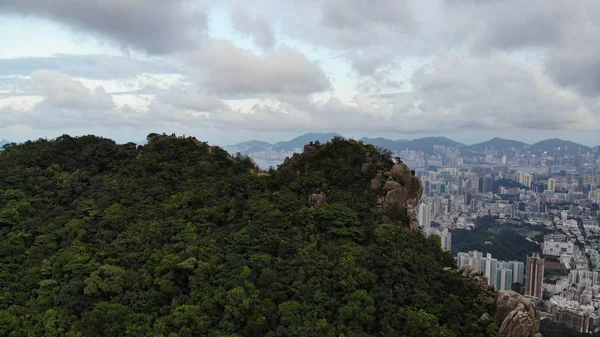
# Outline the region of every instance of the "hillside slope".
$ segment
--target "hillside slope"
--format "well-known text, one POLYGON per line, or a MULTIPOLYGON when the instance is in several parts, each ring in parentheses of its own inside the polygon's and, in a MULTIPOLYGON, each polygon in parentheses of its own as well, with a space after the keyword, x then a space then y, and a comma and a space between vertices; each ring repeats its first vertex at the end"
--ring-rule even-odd
POLYGON ((556 154, 561 155, 568 154, 573 155, 579 153, 585 153, 591 151, 591 148, 577 143, 556 138, 541 141, 531 145, 531 151, 537 153, 541 153, 545 152, 549 155, 553 155, 556 154))
POLYGON ((495 149, 501 151, 507 151, 511 149, 522 149, 528 145, 524 142, 507 139, 500 138, 496 137, 487 141, 475 144, 468 146, 468 149, 474 151, 478 152, 482 152, 486 149, 495 149))
POLYGON ((189 138, 152 135, 146 145, 123 144, 92 136, 27 142, 0 152, 0 268, 0 336, 231 336, 486 336, 497 331, 497 323, 477 323, 481 313, 489 310, 494 297, 453 270, 443 271, 455 265, 451 255, 440 250, 438 238, 426 238, 409 227, 411 216, 405 208, 381 207, 377 203, 395 190, 408 195, 420 194, 414 182, 398 178, 389 154, 358 142, 336 138, 326 145, 315 145, 267 173, 259 172, 249 158, 232 156, 220 148, 189 138), (390 169, 392 173, 384 188, 379 176, 390 169))

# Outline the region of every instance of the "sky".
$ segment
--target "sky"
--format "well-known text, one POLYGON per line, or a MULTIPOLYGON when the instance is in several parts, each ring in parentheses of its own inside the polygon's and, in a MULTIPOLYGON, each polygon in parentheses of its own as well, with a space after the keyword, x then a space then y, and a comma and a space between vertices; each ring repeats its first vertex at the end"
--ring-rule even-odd
POLYGON ((497 137, 533 142, 548 138, 562 138, 593 146, 600 145, 600 4, 594 0, 427 0, 219 0, 1 0, 0 5, 0 137, 13 141, 71 135, 95 134, 124 142, 140 142, 151 132, 193 136, 222 146, 252 139, 271 141, 287 140, 306 132, 337 132, 348 137, 385 137, 393 139, 411 139, 428 136, 444 136, 469 144, 497 137))

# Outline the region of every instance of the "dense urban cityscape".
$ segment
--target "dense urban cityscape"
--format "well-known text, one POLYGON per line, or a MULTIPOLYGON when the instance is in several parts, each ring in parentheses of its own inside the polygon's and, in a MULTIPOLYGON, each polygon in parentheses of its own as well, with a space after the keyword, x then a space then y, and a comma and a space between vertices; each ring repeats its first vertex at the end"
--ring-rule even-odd
MULTIPOLYGON (((383 147, 392 147, 391 154, 412 168, 423 183, 423 197, 417 211, 419 223, 425 235, 439 235, 442 249, 455 253, 458 268, 468 267, 487 278, 488 284, 498 290, 518 290, 533 300, 542 310, 542 318, 562 324, 577 332, 590 332, 600 328, 600 227, 598 223, 600 196, 600 150, 561 140, 548 140, 532 146, 519 142, 496 138, 490 141, 467 147, 444 138, 431 137, 422 145, 408 144, 406 149, 401 149, 404 142, 363 138, 362 141, 383 147), (508 226, 521 234, 520 229, 527 229, 531 235, 524 235, 523 239, 531 243, 531 250, 508 261, 495 258, 489 251, 498 250, 493 239, 482 242, 468 242, 467 245, 479 244, 480 250, 458 251, 452 246, 462 240, 453 237, 453 233, 477 230, 478 219, 491 219, 492 226, 508 226)), ((232 152, 245 152, 263 166, 273 166, 302 149, 292 148, 294 140, 287 144, 279 143, 274 146, 264 143, 251 142, 227 148, 232 152)), ((323 141, 335 135, 327 134, 305 135, 323 141)))

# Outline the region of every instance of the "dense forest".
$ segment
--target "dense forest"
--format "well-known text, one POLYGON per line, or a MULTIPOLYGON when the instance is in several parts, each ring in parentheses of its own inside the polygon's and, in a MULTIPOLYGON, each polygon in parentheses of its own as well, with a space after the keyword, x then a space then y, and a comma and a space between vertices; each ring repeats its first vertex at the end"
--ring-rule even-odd
POLYGON ((406 210, 401 209, 384 214, 376 208, 380 189, 369 189, 370 181, 380 168, 387 169, 394 164, 389 153, 358 142, 338 138, 289 159, 278 168, 261 173, 250 158, 233 155, 192 138, 150 134, 147 145, 121 144, 96 136, 67 137, 5 145, 0 157, 0 336, 20 337, 31 336, 137 336, 141 337, 242 336, 433 336, 442 337, 495 336, 498 323, 478 323, 479 316, 490 309, 494 295, 464 280, 455 269, 453 257, 440 249, 438 238, 428 238, 408 228, 406 210), (319 202, 309 202, 314 192, 327 197, 319 202))

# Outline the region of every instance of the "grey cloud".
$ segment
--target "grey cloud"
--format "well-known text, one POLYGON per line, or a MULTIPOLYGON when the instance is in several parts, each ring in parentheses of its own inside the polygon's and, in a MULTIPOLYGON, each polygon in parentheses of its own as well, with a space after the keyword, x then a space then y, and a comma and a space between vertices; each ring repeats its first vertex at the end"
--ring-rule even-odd
POLYGON ((455 54, 445 54, 435 59, 431 67, 421 69, 412 77, 413 92, 401 93, 384 98, 370 97, 358 93, 351 102, 343 102, 333 97, 325 102, 319 102, 304 98, 285 97, 277 102, 265 101, 256 105, 247 113, 232 111, 226 113, 222 121, 226 126, 264 130, 292 129, 385 132, 436 132, 466 128, 492 129, 521 128, 548 130, 564 129, 579 130, 597 130, 600 126, 600 119, 591 102, 566 89, 559 86, 539 68, 526 66, 512 61, 508 55, 501 54, 488 58, 472 58, 465 60, 455 54))
POLYGON ((252 97, 264 94, 293 94, 304 95, 328 90, 331 85, 330 80, 317 63, 309 61, 305 55, 291 48, 282 47, 262 57, 248 50, 242 49, 229 42, 214 40, 212 44, 202 51, 180 55, 184 63, 190 67, 196 78, 200 79, 202 84, 209 92, 230 97, 252 97))
POLYGON ((154 102, 150 104, 147 112, 145 112, 144 119, 144 124, 149 126, 164 125, 171 127, 188 128, 203 128, 210 127, 210 115, 202 113, 186 111, 170 105, 166 105, 159 102, 154 102))
POLYGON ((400 80, 394 79, 394 74, 402 68, 396 57, 385 50, 379 49, 360 54, 354 51, 349 53, 346 57, 349 61, 352 68, 358 77, 358 82, 357 86, 361 91, 368 92, 380 92, 382 89, 391 87, 398 88, 401 84, 400 80))
POLYGON ((136 48, 152 53, 162 54, 176 51, 192 49, 199 45, 203 33, 207 25, 207 17, 204 11, 197 8, 191 0, 105 0, 101 1, 69 0, 40 1, 36 0, 2 0, 0 4, 0 13, 15 13, 43 17, 63 23, 75 29, 81 29, 93 32, 116 41, 123 46, 136 48))
POLYGON ((521 1, 516 0, 500 1, 482 1, 446 0, 444 23, 445 27, 455 35, 455 42, 467 41, 472 43, 474 48, 480 50, 499 49, 512 50, 521 48, 540 47, 554 44, 559 41, 562 27, 572 20, 571 16, 574 7, 572 2, 568 0, 550 1, 539 0, 521 1))
MULTIPOLYGON (((471 126, 486 127, 524 127, 538 129, 550 129, 598 127, 598 116, 593 114, 582 99, 575 94, 558 86, 540 68, 526 66, 513 62, 507 54, 494 55, 488 58, 470 58, 467 62, 456 55, 448 54, 436 59, 430 72, 423 69, 415 74, 412 81, 415 88, 415 99, 421 102, 420 107, 424 114, 441 114, 461 122, 470 121, 471 126)), ((433 120, 439 116, 433 115, 433 120)))
POLYGON ((199 112, 204 112, 208 113, 221 111, 229 108, 222 100, 215 96, 203 92, 197 88, 193 87, 184 87, 180 86, 162 90, 156 90, 152 91, 156 96, 156 100, 165 106, 169 106, 178 109, 189 110, 199 112))
POLYGON ((39 70, 45 70, 54 71, 70 75, 70 76, 104 80, 111 79, 120 79, 134 77, 142 73, 166 74, 179 72, 178 67, 162 60, 142 60, 125 57, 101 55, 81 55, 57 54, 49 57, 0 58, 0 76, 17 76, 15 75, 27 76, 33 72, 39 70))
POLYGON ((552 47, 548 52, 546 66, 549 73, 562 85, 573 87, 585 94, 592 97, 597 97, 600 93, 600 3, 594 2, 596 6, 592 8, 580 8, 575 15, 577 21, 571 25, 563 27, 562 31, 560 44, 552 47))
POLYGON ((322 25, 332 34, 341 45, 350 47, 371 45, 377 43, 386 43, 387 38, 400 35, 413 34, 417 31, 419 24, 415 17, 410 1, 382 0, 375 3, 368 0, 333 0, 322 2, 322 25))
POLYGON ((376 71, 386 64, 388 56, 382 53, 372 56, 365 56, 354 52, 349 54, 348 58, 353 69, 361 76, 371 76, 376 73, 376 71))
POLYGON ((446 0, 446 9, 449 13, 445 18, 445 24, 452 33, 455 43, 463 43, 470 49, 481 53, 498 50, 515 51, 535 51, 545 62, 547 72, 561 85, 574 88, 590 97, 600 94, 600 48, 598 42, 600 38, 600 1, 574 1, 566 0, 546 1, 542 0, 520 1, 516 0, 500 1, 482 1, 446 0))
POLYGON ((232 11, 231 20, 235 29, 245 35, 251 36, 256 44, 266 49, 272 48, 275 44, 275 34, 273 30, 272 24, 269 20, 262 16, 253 17, 246 12, 239 9, 232 11))

